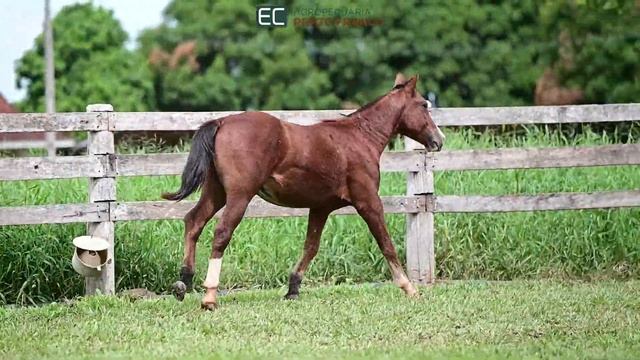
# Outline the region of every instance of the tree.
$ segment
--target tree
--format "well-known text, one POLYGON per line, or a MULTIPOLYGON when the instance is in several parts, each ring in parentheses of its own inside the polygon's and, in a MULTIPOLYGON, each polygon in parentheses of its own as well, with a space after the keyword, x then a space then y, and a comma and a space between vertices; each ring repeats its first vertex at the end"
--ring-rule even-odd
MULTIPOLYGON (((86 104, 100 102, 111 103, 118 111, 143 111, 154 107, 153 85, 151 75, 143 58, 125 49, 126 33, 111 11, 87 3, 71 5, 63 8, 53 20, 56 84, 57 111, 84 111, 86 104)), ((32 49, 28 50, 16 63, 17 86, 27 88, 27 97, 18 105, 23 111, 38 112, 44 111, 44 53, 42 36, 38 36, 32 49)))
POLYGON ((580 1, 547 1, 542 10, 541 24, 551 45, 546 55, 547 59, 564 83, 582 89, 586 102, 593 103, 638 102, 640 98, 640 20, 640 3, 631 1, 598 0, 580 1))
POLYGON ((362 3, 325 0, 319 2, 318 7, 329 8, 353 7, 370 9, 371 14, 366 16, 384 19, 383 25, 366 28, 330 27, 317 27, 305 30, 305 39, 312 44, 313 56, 319 67, 328 71, 337 95, 341 98, 363 103, 388 90, 389 80, 397 70, 421 74, 422 89, 438 92, 441 105, 454 106, 519 105, 531 103, 536 79, 544 71, 537 58, 541 48, 537 26, 537 7, 534 1, 503 1, 484 3, 470 0, 454 1, 431 1, 427 2, 411 0, 378 0, 362 3))
POLYGON ((155 86, 160 110, 216 110, 261 109, 302 109, 335 108, 338 104, 338 98, 332 94, 328 76, 316 68, 306 52, 301 34, 292 27, 272 29, 257 27, 255 23, 255 6, 248 0, 221 1, 215 2, 204 0, 174 0, 166 7, 164 24, 146 31, 140 36, 141 53, 148 56, 154 70, 155 86))

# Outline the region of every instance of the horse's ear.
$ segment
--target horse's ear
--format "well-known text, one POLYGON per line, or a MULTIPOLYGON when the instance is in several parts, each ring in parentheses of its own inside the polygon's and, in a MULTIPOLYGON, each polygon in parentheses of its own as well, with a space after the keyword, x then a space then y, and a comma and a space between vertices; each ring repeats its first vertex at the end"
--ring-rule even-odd
POLYGON ((405 77, 401 72, 397 73, 396 78, 395 76, 394 88, 396 88, 405 84, 407 81, 405 77))
POLYGON ((405 83, 404 89, 409 92, 413 95, 414 95, 416 91, 416 87, 418 79, 418 75, 415 75, 405 83))

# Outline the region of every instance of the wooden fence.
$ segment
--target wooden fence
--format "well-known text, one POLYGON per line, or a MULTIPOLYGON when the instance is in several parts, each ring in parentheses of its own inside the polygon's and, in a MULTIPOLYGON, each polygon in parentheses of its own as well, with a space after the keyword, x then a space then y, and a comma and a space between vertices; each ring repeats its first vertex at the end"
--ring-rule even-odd
MULTIPOLYGON (((187 154, 151 154, 139 155, 117 154, 114 145, 114 132, 144 130, 165 131, 194 130, 205 121, 238 112, 160 113, 136 113, 114 112, 111 105, 89 105, 85 113, 28 114, 0 114, 0 132, 71 131, 87 131, 89 135, 88 154, 83 156, 10 158, 0 159, 0 180, 89 178, 89 203, 77 204, 0 207, 0 225, 64 223, 88 223, 88 233, 106 238, 111 244, 110 252, 113 258, 114 223, 120 221, 168 219, 181 219, 194 204, 189 201, 177 203, 165 201, 119 202, 116 196, 116 177, 125 176, 180 175, 187 154)), ((527 195, 476 196, 434 195, 433 172, 456 170, 550 168, 640 164, 640 144, 628 144, 576 147, 546 148, 515 148, 484 150, 446 151, 428 154, 414 142, 407 140, 406 151, 384 152, 380 170, 388 172, 407 172, 407 194, 403 196, 384 196, 383 200, 385 213, 407 214, 406 241, 407 266, 410 279, 420 283, 432 283, 435 276, 434 241, 434 213, 532 211, 632 207, 640 206, 640 189, 589 193, 567 193, 527 195)), ((440 126, 543 124, 632 121, 640 119, 640 104, 612 104, 550 107, 459 108, 433 109, 433 117, 440 126)), ((255 197, 247 211, 247 217, 261 217, 305 216, 308 210, 277 207, 255 197)), ((290 122, 307 125, 326 119, 342 117, 337 111, 270 111, 273 115, 290 122)), ((104 293, 113 293, 116 287, 113 262, 103 272, 103 277, 95 282, 87 281, 87 294, 98 288, 104 293)), ((355 214, 354 208, 339 209, 335 214, 355 214)))

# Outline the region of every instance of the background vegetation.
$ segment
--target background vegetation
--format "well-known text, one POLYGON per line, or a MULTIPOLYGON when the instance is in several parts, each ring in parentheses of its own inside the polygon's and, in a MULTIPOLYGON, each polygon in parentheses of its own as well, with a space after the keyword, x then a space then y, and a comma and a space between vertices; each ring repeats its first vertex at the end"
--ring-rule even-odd
MULTIPOLYGON (((90 3, 66 6, 54 19, 58 111, 83 111, 87 103, 111 102, 118 111, 162 110, 315 109, 335 108, 348 103, 364 104, 386 91, 395 72, 419 73, 422 77, 421 89, 438 93, 441 106, 488 106, 533 104, 536 83, 548 69, 554 87, 565 86, 581 93, 575 100, 590 103, 639 101, 640 87, 640 8, 637 2, 620 0, 504 1, 485 2, 470 0, 453 1, 377 0, 364 2, 328 0, 312 1, 285 1, 290 10, 316 8, 348 8, 368 11, 366 16, 385 20, 381 26, 365 27, 318 26, 308 27, 288 27, 271 29, 256 27, 254 0, 172 0, 166 8, 162 24, 142 32, 133 51, 124 47, 127 35, 111 12, 90 3)), ((17 63, 18 82, 27 88, 27 97, 19 106, 24 112, 43 111, 43 40, 38 36, 33 47, 17 63)))

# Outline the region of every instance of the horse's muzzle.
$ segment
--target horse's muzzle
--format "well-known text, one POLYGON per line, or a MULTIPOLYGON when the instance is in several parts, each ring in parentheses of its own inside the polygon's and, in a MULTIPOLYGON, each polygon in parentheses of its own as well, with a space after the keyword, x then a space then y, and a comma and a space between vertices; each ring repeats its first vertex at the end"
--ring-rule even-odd
POLYGON ((439 152, 442 148, 443 144, 443 140, 439 139, 429 139, 431 140, 427 141, 426 147, 428 151, 435 152, 439 152))

